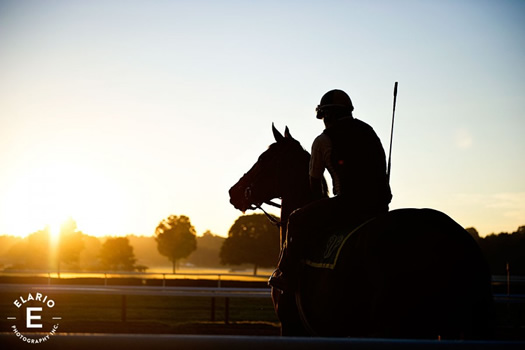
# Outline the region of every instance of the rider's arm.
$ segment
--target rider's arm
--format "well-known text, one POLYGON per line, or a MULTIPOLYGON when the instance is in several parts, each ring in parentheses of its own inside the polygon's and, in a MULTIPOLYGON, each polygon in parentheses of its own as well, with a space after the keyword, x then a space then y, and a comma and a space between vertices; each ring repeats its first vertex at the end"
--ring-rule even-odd
POLYGON ((310 179, 310 187, 315 199, 321 199, 326 193, 325 183, 323 180, 324 172, 326 168, 327 161, 329 160, 331 145, 329 138, 326 134, 321 134, 313 142, 309 169, 310 179))
POLYGON ((324 197, 326 192, 325 184, 322 178, 318 178, 310 177, 310 188, 313 195, 313 199, 315 200, 320 199, 324 197))

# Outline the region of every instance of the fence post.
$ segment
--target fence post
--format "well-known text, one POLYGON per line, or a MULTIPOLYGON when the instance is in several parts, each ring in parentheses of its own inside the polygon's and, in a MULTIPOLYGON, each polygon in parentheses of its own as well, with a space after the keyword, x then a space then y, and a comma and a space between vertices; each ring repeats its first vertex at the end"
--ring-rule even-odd
POLYGON ((214 322, 215 320, 215 301, 216 303, 215 297, 211 297, 211 321, 214 322))
POLYGON ((121 315, 122 322, 126 322, 127 316, 127 300, 126 295, 122 295, 122 301, 121 308, 122 306, 121 315))
POLYGON ((506 264, 507 283, 507 296, 510 296, 510 265, 508 261, 506 264))
POLYGON ((229 297, 226 297, 225 300, 225 324, 229 324, 229 297))

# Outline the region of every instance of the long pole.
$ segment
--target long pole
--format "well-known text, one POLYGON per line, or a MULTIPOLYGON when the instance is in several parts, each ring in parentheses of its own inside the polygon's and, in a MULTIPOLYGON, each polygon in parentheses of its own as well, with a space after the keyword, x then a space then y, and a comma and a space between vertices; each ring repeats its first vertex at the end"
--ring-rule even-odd
POLYGON ((392 119, 391 130, 390 139, 389 154, 387 172, 387 179, 390 184, 391 165, 392 148, 393 140, 394 121, 396 105, 397 94, 398 82, 395 82, 394 86, 393 99, 393 104, 392 119))

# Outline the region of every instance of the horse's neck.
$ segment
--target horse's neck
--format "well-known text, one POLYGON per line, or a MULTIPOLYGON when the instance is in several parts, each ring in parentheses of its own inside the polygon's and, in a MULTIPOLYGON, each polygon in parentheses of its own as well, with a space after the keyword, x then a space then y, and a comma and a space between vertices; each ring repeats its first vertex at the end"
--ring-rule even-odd
POLYGON ((282 224, 281 229, 281 243, 284 243, 286 235, 287 225, 288 219, 292 212, 302 207, 311 202, 313 197, 310 186, 309 165, 310 158, 307 152, 301 149, 298 153, 294 153, 287 161, 290 166, 286 172, 282 176, 280 180, 281 184, 281 199, 282 197, 281 220, 282 224))
POLYGON ((299 208, 300 208, 311 202, 312 197, 308 181, 307 183, 303 181, 302 185, 299 181, 295 183, 295 186, 290 186, 287 192, 282 194, 281 220, 282 224, 281 231, 281 243, 284 243, 286 232, 288 219, 292 212, 299 208))

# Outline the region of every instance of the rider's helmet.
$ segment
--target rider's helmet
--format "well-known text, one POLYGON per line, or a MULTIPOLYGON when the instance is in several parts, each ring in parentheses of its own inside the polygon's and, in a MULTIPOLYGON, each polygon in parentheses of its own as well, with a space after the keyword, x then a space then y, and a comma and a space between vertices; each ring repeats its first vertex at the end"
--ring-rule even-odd
POLYGON ((316 109, 317 115, 316 114, 317 119, 323 119, 327 111, 337 111, 337 114, 343 114, 350 115, 354 108, 352 102, 350 98, 344 91, 335 89, 330 91, 323 95, 319 104, 316 109))

